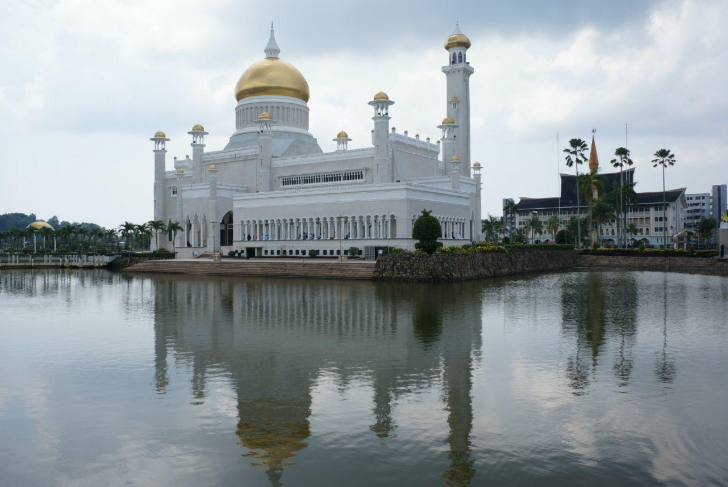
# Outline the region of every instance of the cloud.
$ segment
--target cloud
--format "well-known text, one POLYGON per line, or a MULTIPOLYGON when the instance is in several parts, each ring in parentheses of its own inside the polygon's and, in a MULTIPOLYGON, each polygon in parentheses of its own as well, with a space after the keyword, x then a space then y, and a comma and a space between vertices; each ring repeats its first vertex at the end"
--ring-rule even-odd
POLYGON ((445 113, 445 79, 439 68, 447 62, 442 45, 457 18, 474 44, 468 55, 476 73, 471 77, 473 153, 485 166, 484 212, 499 213, 501 198, 524 195, 545 196, 557 193, 558 152, 555 138, 587 137, 594 126, 603 164, 624 140, 625 123, 630 125, 630 147, 638 162, 638 177, 642 191, 662 187, 645 163, 656 149, 667 146, 677 153, 679 163, 669 178, 698 193, 728 179, 728 169, 721 163, 728 144, 725 140, 728 99, 722 84, 728 75, 728 34, 721 28, 728 20, 728 3, 716 0, 643 2, 395 2, 354 2, 343 6, 328 2, 247 2, 137 1, 44 0, 4 3, 0 12, 0 28, 6 40, 0 46, 0 75, 0 122, 6 128, 0 150, 4 184, 0 197, 0 211, 36 211, 40 216, 95 221, 110 226, 125 220, 143 221, 151 218, 153 173, 149 134, 161 127, 171 138, 168 157, 190 154, 187 130, 199 121, 208 129, 207 150, 221 149, 234 129, 234 84, 246 67, 262 57, 270 20, 274 20, 282 57, 298 67, 311 84, 311 131, 325 150, 334 150, 333 135, 344 127, 354 140, 349 147, 368 146, 372 121, 367 102, 376 91, 385 90, 396 103, 391 113, 398 130, 438 139, 437 125, 445 113), (33 181, 35 192, 7 182, 33 181), (58 190, 81 187, 83 197, 58 190))

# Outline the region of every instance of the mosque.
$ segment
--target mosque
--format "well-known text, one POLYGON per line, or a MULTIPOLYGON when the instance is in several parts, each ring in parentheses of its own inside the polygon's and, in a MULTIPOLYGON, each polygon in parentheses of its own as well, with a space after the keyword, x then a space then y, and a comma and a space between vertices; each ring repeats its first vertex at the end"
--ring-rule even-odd
POLYGON ((413 223, 424 208, 441 220, 443 245, 457 245, 480 240, 481 200, 480 163, 473 163, 471 176, 469 78, 474 71, 466 59, 471 42, 458 28, 446 39, 447 63, 441 68, 447 79, 444 118, 438 126, 443 137, 437 143, 400 133, 390 123, 390 112, 395 102, 382 90, 367 103, 373 108, 371 146, 349 149, 350 136, 343 130, 335 136, 337 151, 324 153, 309 130, 309 86, 301 72, 282 58, 272 27, 264 58, 246 69, 235 87, 235 129, 223 151, 205 151, 205 127, 196 123, 188 133, 191 137, 192 157, 174 158, 174 171, 166 171, 166 142, 170 140, 161 130, 154 134, 155 181, 154 186, 154 219, 168 223, 177 222, 183 230, 160 239, 159 246, 178 253, 178 257, 190 257, 216 251, 240 251, 249 256, 306 255, 311 248, 319 251, 319 255, 346 255, 348 247, 375 250, 388 245, 414 250, 413 223))

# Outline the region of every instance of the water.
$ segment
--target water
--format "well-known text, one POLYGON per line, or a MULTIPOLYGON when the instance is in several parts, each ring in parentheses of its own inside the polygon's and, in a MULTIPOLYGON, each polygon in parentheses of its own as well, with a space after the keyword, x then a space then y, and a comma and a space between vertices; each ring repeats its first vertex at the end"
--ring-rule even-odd
POLYGON ((11 486, 165 486, 476 485, 728 485, 728 277, 654 272, 570 272, 446 285, 300 280, 125 276, 98 270, 0 272, 0 484, 11 486))

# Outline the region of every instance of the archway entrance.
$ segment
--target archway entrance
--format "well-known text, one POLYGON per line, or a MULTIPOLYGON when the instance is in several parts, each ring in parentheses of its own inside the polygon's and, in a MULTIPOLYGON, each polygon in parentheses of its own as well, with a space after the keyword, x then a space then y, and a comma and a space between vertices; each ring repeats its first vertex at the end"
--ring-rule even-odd
POLYGON ((220 246, 229 246, 233 245, 234 234, 233 215, 233 211, 228 211, 223 217, 220 226, 220 246))

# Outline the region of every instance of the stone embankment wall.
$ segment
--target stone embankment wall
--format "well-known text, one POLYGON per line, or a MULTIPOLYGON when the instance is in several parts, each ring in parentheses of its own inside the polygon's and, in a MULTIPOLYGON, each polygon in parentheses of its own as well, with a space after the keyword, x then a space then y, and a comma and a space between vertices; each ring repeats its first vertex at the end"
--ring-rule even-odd
POLYGON ((676 269, 715 269, 728 271, 728 260, 721 260, 709 257, 664 257, 642 256, 614 255, 579 255, 577 262, 578 266, 583 267, 598 267, 621 268, 644 269, 657 269, 664 270, 665 268, 676 269))
POLYGON ((566 269, 576 267, 577 252, 567 251, 548 251, 530 250, 526 251, 499 253, 411 255, 406 254, 381 256, 377 261, 373 276, 375 280, 390 281, 459 281, 536 272, 566 269))

